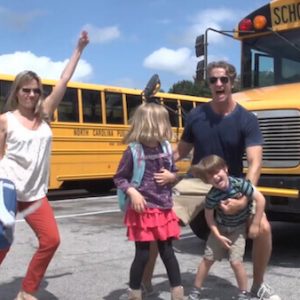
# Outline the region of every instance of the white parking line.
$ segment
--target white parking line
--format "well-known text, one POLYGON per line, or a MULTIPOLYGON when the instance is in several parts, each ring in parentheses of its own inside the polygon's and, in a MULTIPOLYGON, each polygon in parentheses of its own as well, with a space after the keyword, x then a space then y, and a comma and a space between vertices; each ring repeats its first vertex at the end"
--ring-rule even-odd
MULTIPOLYGON (((72 214, 66 215, 55 216, 55 219, 59 219, 75 217, 85 216, 94 215, 106 214, 109 213, 120 212, 120 210, 118 209, 112 209, 114 210, 110 210, 102 211, 104 210, 98 211, 97 211, 85 213, 72 214)), ((25 220, 24 219, 20 219, 15 221, 18 223, 21 222, 25 222, 25 220)))
MULTIPOLYGON (((117 197, 113 195, 111 196, 107 196, 95 197, 91 197, 83 198, 85 197, 79 198, 68 199, 60 200, 54 200, 53 202, 54 206, 56 203, 60 203, 77 202, 82 202, 91 200, 95 200, 99 198, 106 200, 104 201, 111 200, 113 202, 117 203, 117 197)), ((52 202, 51 200, 50 203, 52 202)))

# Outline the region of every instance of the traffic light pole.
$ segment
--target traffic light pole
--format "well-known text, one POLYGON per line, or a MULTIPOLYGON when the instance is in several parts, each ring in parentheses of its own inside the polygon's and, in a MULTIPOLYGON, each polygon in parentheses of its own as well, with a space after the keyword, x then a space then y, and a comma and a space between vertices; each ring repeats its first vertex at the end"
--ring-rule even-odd
POLYGON ((201 35, 196 38, 196 45, 195 43, 196 55, 197 57, 202 56, 204 57, 202 62, 200 60, 197 66, 197 72, 196 78, 202 80, 206 80, 207 78, 207 70, 208 42, 208 32, 211 31, 227 36, 233 38, 233 34, 228 34, 236 32, 235 30, 219 30, 212 28, 207 28, 204 35, 201 35))

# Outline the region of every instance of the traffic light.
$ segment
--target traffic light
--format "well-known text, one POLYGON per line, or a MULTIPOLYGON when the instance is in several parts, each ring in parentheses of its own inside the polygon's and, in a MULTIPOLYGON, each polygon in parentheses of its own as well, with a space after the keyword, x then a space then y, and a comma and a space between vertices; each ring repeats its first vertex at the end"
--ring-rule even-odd
POLYGON ((197 81, 201 81, 205 80, 205 62, 206 61, 202 60, 198 62, 196 72, 196 79, 197 81))
POLYGON ((207 44, 205 34, 204 34, 197 36, 195 44, 195 51, 196 57, 204 56, 202 60, 198 62, 196 70, 196 80, 199 81, 204 81, 206 78, 206 70, 207 52, 207 48, 206 50, 207 44))
POLYGON ((203 56, 205 53, 205 40, 204 35, 200 35, 196 37, 195 47, 196 57, 203 56))

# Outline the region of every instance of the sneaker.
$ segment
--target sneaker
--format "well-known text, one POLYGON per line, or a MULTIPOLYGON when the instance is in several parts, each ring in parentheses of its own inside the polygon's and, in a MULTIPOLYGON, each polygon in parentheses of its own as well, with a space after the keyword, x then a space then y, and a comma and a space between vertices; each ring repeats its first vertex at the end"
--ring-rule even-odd
POLYGON ((201 295, 201 289, 196 288, 195 286, 190 293, 188 297, 188 300, 200 300, 201 298, 200 299, 201 295))
POLYGON ((277 295, 275 294, 273 289, 268 285, 266 283, 262 283, 257 289, 254 289, 252 285, 251 292, 252 296, 257 298, 261 300, 281 300, 281 298, 277 295))
POLYGON ((240 291, 240 293, 238 294, 236 299, 239 300, 251 300, 251 296, 250 293, 249 293, 246 291, 240 291))

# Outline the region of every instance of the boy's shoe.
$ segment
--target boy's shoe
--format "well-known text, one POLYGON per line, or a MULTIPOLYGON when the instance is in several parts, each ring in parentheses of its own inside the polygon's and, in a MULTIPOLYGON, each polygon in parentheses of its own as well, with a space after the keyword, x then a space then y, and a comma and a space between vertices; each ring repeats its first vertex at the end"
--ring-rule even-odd
POLYGON ((200 300, 201 298, 201 289, 199 289, 195 287, 194 287, 190 293, 188 297, 188 300, 200 300))
POLYGON ((237 297, 236 299, 239 300, 251 300, 251 296, 250 293, 249 293, 246 291, 240 291, 240 292, 237 297))
POLYGON ((261 300, 281 300, 281 298, 277 295, 276 295, 274 291, 270 286, 265 283, 262 283, 256 290, 252 285, 251 292, 252 296, 257 298, 261 300))

